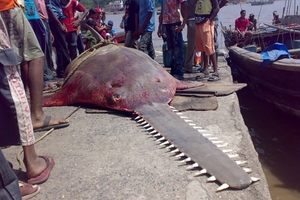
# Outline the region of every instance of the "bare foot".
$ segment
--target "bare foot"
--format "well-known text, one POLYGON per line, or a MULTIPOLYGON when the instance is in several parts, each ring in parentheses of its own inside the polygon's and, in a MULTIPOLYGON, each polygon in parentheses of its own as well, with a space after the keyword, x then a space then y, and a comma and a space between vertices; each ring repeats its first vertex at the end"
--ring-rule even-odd
POLYGON ((33 160, 32 159, 30 163, 25 160, 24 159, 24 163, 26 168, 26 174, 28 178, 32 178, 37 176, 41 174, 47 167, 47 165, 46 160, 42 157, 37 157, 37 158, 33 160))
MULTIPOLYGON (((45 114, 39 118, 33 119, 32 120, 33 125, 33 129, 37 129, 38 128, 43 127, 44 123, 46 119, 46 115, 45 114)), ((51 116, 48 126, 60 124, 64 124, 68 122, 66 119, 59 119, 52 117, 51 116)))

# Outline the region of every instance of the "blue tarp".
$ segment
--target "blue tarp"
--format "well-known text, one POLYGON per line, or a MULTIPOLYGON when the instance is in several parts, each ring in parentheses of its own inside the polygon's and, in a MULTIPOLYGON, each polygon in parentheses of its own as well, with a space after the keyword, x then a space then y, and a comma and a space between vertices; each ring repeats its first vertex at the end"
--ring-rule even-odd
POLYGON ((290 58, 290 55, 287 48, 284 44, 280 43, 275 43, 271 45, 267 47, 266 47, 262 53, 263 63, 262 61, 261 66, 266 66, 277 60, 285 58, 290 58))

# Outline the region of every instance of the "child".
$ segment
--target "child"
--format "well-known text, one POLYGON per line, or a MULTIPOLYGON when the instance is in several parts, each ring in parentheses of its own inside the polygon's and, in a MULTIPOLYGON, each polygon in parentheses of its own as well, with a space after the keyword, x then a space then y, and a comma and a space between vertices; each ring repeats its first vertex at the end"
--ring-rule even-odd
MULTIPOLYGON (((97 45, 97 41, 96 39, 93 35, 91 31, 88 28, 86 33, 85 33, 83 37, 84 41, 84 42, 86 45, 86 49, 88 49, 95 45, 96 43, 97 45)), ((91 19, 90 19, 88 20, 87 20, 86 24, 95 29, 96 24, 95 20, 91 19)))
POLYGON ((68 44, 70 56, 73 61, 77 56, 77 29, 80 23, 83 19, 88 13, 88 10, 81 4, 76 0, 61 0, 62 8, 63 8, 63 12, 66 17, 66 18, 62 20, 63 24, 66 26, 67 32, 66 39, 68 44), (75 19, 75 11, 83 12, 83 13, 76 21, 75 19))
POLYGON ((110 36, 109 40, 115 43, 119 43, 118 42, 116 38, 116 31, 114 27, 113 29, 113 21, 109 20, 107 25, 107 29, 106 29, 110 36))

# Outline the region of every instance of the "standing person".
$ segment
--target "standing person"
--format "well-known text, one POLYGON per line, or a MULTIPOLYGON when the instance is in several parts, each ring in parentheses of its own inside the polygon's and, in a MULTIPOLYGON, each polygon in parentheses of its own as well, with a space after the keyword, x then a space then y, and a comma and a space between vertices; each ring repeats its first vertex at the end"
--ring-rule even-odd
POLYGON ((52 57, 52 39, 50 38, 53 38, 52 34, 50 30, 49 19, 46 6, 44 0, 35 0, 35 4, 41 20, 43 22, 45 29, 45 45, 41 47, 44 53, 45 61, 44 59, 45 64, 44 71, 44 80, 51 80, 55 77, 54 76, 52 69, 53 64, 52 57))
POLYGON ((187 73, 192 73, 193 71, 193 67, 195 52, 195 44, 196 34, 195 15, 195 5, 191 5, 189 1, 187 1, 188 9, 188 16, 187 27, 188 25, 187 34, 187 49, 185 59, 184 68, 184 72, 187 73))
POLYGON ((251 39, 252 35, 251 31, 248 31, 248 28, 250 24, 249 20, 244 16, 246 16, 246 12, 245 10, 241 10, 240 13, 240 17, 235 20, 235 29, 234 34, 236 42, 236 44, 234 45, 245 46, 250 39, 251 39), (246 40, 240 44, 239 41, 239 37, 240 37, 246 40))
MULTIPOLYGON (((15 145, 22 145, 24 153, 24 159, 23 159, 26 169, 26 174, 28 178, 28 182, 32 184, 38 184, 47 180, 54 165, 54 159, 49 156, 38 156, 35 150, 34 144, 35 140, 29 107, 24 88, 16 66, 18 64, 22 61, 22 57, 18 56, 10 46, 7 30, 3 17, 3 13, 1 13, 0 18, 0 71, 0 104, 2 105, 0 115, 0 147, 15 145)), ((22 191, 23 195, 28 195, 31 193, 39 192, 39 187, 35 186, 28 187, 27 185, 21 189, 30 189, 32 192, 22 191)), ((8 176, 4 176, 0 184, 1 188, 6 185, 8 176)), ((1 161, 0 170, 1 172, 7 165, 7 161, 1 161)), ((13 195, 19 196, 19 191, 15 190, 13 195)), ((3 194, 0 191, 0 198, 3 194)), ((18 13, 23 15, 19 10, 18 13)), ((9 187, 7 191, 11 191, 9 187)), ((4 174, 0 173, 1 177, 4 174)), ((26 19, 25 15, 23 19, 26 19)))
POLYGON ((139 28, 138 33, 141 37, 140 38, 140 50, 147 54, 148 55, 153 59, 155 58, 155 51, 153 46, 152 35, 153 31, 155 31, 155 4, 154 0, 139 0, 139 28))
POLYGON ((161 29, 162 23, 165 27, 165 29, 167 38, 167 42, 168 50, 171 56, 172 61, 171 62, 171 75, 180 80, 184 80, 183 74, 184 56, 184 51, 182 31, 185 26, 187 22, 187 5, 186 0, 158 0, 161 5, 161 12, 159 17, 158 37, 162 37, 162 27, 161 29), (179 8, 180 4, 181 14, 183 18, 183 22, 181 24, 179 8))
POLYGON ((50 28, 54 38, 53 46, 54 46, 56 50, 57 66, 56 70, 57 78, 64 78, 64 73, 67 66, 70 62, 70 56, 68 52, 68 49, 66 40, 66 36, 67 30, 63 23, 61 21, 67 17, 63 14, 62 7, 60 1, 61 0, 45 0, 49 17, 49 22, 50 28))
POLYGON ((77 56, 77 30, 80 23, 83 19, 88 13, 88 10, 81 4, 76 0, 61 0, 62 8, 63 8, 63 12, 66 17, 62 21, 66 27, 67 31, 66 39, 68 46, 70 56, 71 60, 74 60, 77 56), (79 16, 77 20, 75 20, 75 11, 83 12, 83 14, 79 16))
POLYGON ((139 0, 126 0, 125 3, 125 15, 123 16, 124 20, 124 25, 125 33, 126 37, 124 46, 134 48, 134 44, 137 38, 137 34, 139 25, 138 21, 139 9, 139 0))
POLYGON ((31 27, 22 10, 14 0, 2 0, 0 3, 0 15, 4 22, 5 27, 8 31, 11 46, 18 55, 22 57, 22 65, 28 65, 28 84, 30 92, 30 104, 31 120, 35 131, 46 130, 53 128, 60 128, 68 126, 70 124, 64 119, 57 119, 53 117, 46 116, 42 108, 43 81, 44 61, 44 55, 42 51, 39 46, 37 39, 31 27))
POLYGON ((216 58, 216 53, 214 43, 214 19, 217 15, 219 11, 219 4, 217 0, 190 0, 192 5, 195 4, 195 12, 196 34, 196 50, 201 53, 204 60, 204 69, 203 74, 204 72, 205 77, 209 77, 207 81, 215 81, 219 80, 218 65, 216 58), (212 62, 213 66, 213 73, 211 77, 209 76, 208 67, 208 56, 212 62))

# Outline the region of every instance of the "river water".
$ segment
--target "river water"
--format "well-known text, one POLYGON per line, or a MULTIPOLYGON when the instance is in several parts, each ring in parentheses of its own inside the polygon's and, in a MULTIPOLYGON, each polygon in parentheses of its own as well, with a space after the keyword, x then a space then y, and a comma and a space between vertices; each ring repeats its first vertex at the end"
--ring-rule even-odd
MULTIPOLYGON (((238 95, 241 107, 241 111, 257 152, 269 185, 270 192, 273 200, 300 200, 300 125, 299 127, 300 120, 287 115, 277 110, 268 104, 256 98, 252 92, 247 87, 238 92, 238 95)), ((273 17, 272 13, 276 10, 280 17, 284 6, 291 15, 296 11, 292 8, 288 9, 285 0, 276 0, 273 4, 258 6, 251 6, 251 4, 244 3, 235 5, 230 4, 222 8, 219 13, 219 20, 224 25, 234 27, 234 20, 240 16, 240 9, 246 10, 247 18, 252 12, 259 23, 271 23, 273 17)), ((106 21, 111 20, 114 22, 114 27, 118 32, 123 30, 119 26, 123 13, 118 14, 108 15, 106 21)), ((156 49, 161 49, 162 41, 156 34, 157 28, 152 38, 156 49)), ((224 40, 219 27, 219 46, 224 49, 224 40)), ((293 7, 294 9, 294 1, 299 7, 300 0, 293 0, 293 7)), ((156 15, 156 29, 158 25, 158 18, 156 15)), ((186 27, 183 32, 186 41, 186 27)))

